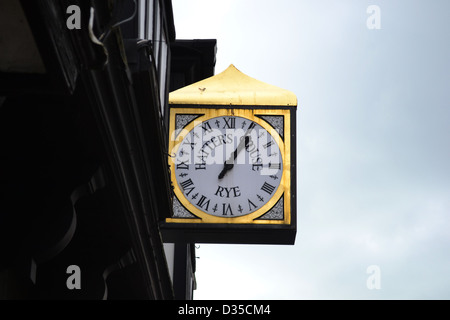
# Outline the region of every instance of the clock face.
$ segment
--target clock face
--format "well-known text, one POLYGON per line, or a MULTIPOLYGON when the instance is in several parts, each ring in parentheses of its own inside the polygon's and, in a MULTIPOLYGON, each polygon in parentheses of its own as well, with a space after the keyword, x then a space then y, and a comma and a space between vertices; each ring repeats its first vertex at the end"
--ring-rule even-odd
POLYGON ((275 132, 273 136, 258 123, 247 118, 236 116, 220 116, 201 121, 195 122, 192 130, 186 132, 175 153, 175 175, 179 189, 187 201, 199 210, 209 215, 229 218, 242 216, 250 214, 260 209, 271 200, 280 185, 283 172, 283 156, 278 143, 280 137, 275 132))

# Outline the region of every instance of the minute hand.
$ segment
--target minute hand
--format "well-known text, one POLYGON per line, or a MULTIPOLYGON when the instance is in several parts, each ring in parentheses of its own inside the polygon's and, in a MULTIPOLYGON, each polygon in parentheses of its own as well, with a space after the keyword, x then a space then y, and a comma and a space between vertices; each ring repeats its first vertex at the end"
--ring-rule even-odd
POLYGON ((234 167, 234 162, 236 159, 239 153, 244 147, 248 146, 250 138, 248 135, 245 135, 238 145, 235 151, 230 155, 229 159, 225 161, 224 166, 224 167, 217 178, 222 179, 226 173, 228 171, 234 167))

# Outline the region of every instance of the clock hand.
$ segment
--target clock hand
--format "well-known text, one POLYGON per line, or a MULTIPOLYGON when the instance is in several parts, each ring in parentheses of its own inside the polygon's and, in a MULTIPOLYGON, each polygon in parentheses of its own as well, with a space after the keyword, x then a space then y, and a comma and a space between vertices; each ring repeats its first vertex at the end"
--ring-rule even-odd
POLYGON ((234 166, 234 161, 237 158, 238 154, 243 148, 248 146, 250 139, 249 135, 245 135, 241 140, 235 151, 230 155, 229 159, 225 161, 224 166, 218 177, 219 179, 223 178, 227 171, 231 170, 234 166))
POLYGON ((221 171, 218 177, 218 179, 222 179, 226 173, 226 172, 232 168, 233 168, 234 165, 233 164, 229 164, 225 162, 223 170, 221 171))

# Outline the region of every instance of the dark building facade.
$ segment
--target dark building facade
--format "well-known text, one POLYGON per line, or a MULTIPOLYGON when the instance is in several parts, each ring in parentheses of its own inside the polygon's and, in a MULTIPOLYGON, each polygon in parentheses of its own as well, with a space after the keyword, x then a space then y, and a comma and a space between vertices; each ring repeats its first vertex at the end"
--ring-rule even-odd
POLYGON ((192 299, 195 283, 195 245, 185 243, 163 244, 159 224, 172 214, 172 191, 167 160, 168 92, 214 74, 216 40, 176 40, 171 0, 127 1, 6 0, 0 2, 0 259, 0 299, 192 299))
MULTIPOLYGON (((213 75, 214 73, 216 50, 216 40, 211 39, 207 40, 177 40, 171 43, 171 67, 169 89, 172 91, 204 79, 213 75)), ((195 277, 195 263, 196 259, 195 254, 195 245, 192 243, 179 242, 181 243, 165 244, 165 250, 174 285, 174 294, 176 299, 193 299, 193 292, 196 286, 195 277)), ((166 129, 168 129, 168 116, 165 120, 166 129)))

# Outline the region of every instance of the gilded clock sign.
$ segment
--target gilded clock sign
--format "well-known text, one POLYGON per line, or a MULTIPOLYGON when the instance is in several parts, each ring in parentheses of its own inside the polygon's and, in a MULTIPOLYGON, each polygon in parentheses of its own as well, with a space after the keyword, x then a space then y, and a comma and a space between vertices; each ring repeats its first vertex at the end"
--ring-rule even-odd
MULTIPOLYGON (((292 184, 295 180, 295 165, 293 165, 293 138, 295 141, 295 115, 292 111, 297 102, 289 95, 291 106, 269 104, 276 90, 271 86, 272 96, 264 97, 265 105, 259 105, 254 93, 263 85, 265 90, 268 86, 241 73, 232 65, 223 73, 200 82, 173 92, 170 97, 169 152, 169 165, 174 194, 173 201, 173 216, 167 219, 163 229, 169 239, 175 238, 193 242, 227 242, 228 236, 231 243, 270 243, 274 237, 279 238, 274 242, 287 243, 292 242, 295 237, 295 189, 292 184), (235 86, 244 81, 246 85, 239 85, 236 91, 227 86, 229 80, 235 86), (233 97, 239 94, 239 104, 233 104, 233 97), (289 236, 283 242, 283 229, 289 236), (253 95, 251 102, 246 100, 246 95, 253 95), (216 85, 220 86, 220 92, 216 91, 216 85), (251 235, 256 236, 253 241, 251 235)), ((286 93, 282 88, 278 92, 286 93)))

